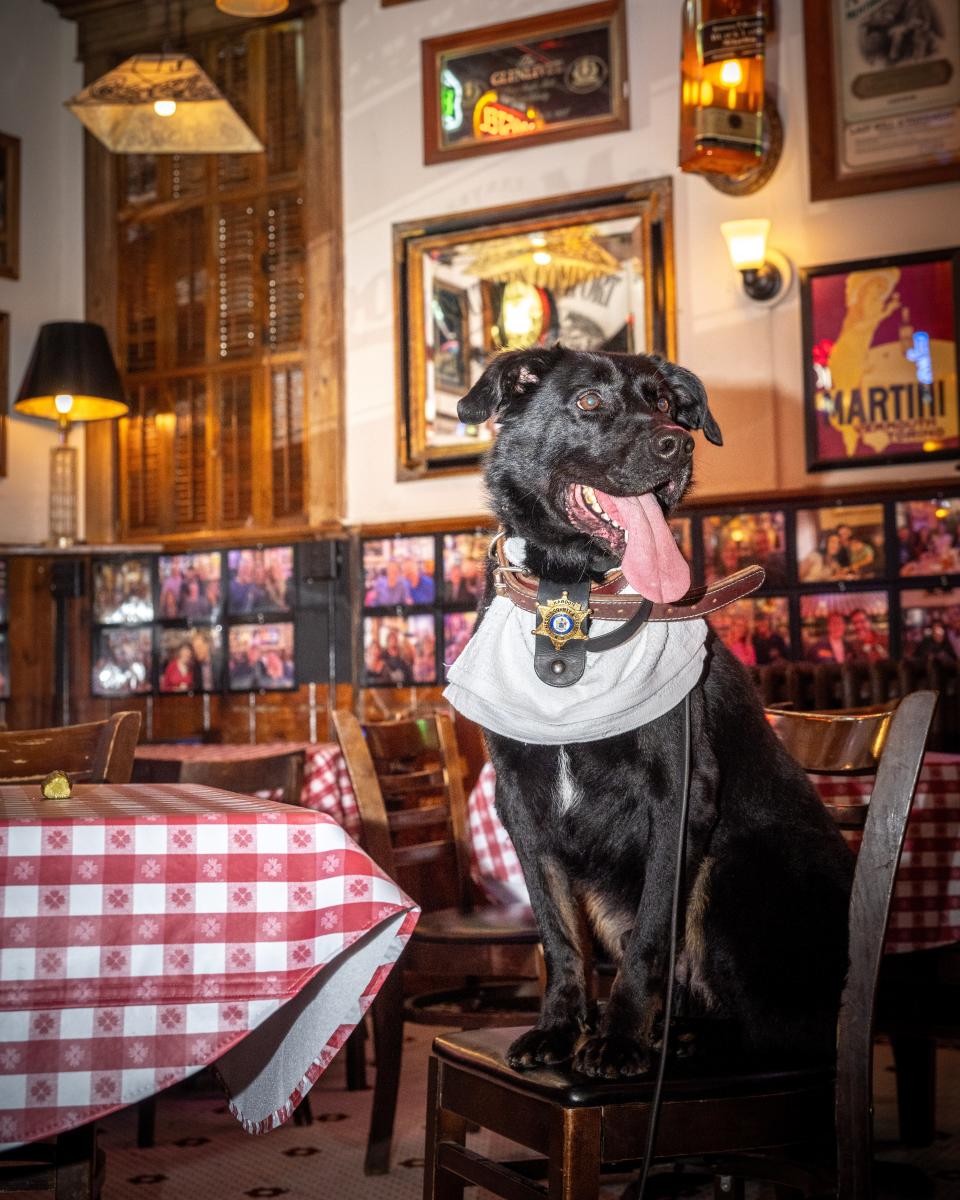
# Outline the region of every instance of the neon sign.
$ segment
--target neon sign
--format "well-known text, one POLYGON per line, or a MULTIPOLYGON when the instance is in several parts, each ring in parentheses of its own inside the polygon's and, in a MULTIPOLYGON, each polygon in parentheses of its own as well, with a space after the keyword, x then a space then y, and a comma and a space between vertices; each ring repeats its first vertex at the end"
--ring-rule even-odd
POLYGON ((545 123, 541 114, 533 106, 524 112, 500 102, 496 91, 489 91, 480 96, 474 108, 473 125, 475 136, 500 139, 505 139, 528 135, 542 129, 545 123))

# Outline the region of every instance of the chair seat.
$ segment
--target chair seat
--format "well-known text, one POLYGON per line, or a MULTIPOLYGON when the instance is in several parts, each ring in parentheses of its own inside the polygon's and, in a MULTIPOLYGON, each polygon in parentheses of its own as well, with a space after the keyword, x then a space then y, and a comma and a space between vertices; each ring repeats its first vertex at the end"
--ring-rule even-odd
MULTIPOLYGON (((525 1027, 503 1028, 478 1029, 439 1035, 434 1039, 433 1052, 440 1059, 461 1068, 496 1077, 499 1084, 537 1095, 562 1107, 577 1108, 619 1104, 642 1104, 651 1101, 654 1085, 654 1073, 633 1080, 599 1081, 578 1075, 568 1069, 544 1067, 518 1072, 508 1065, 505 1054, 513 1041, 525 1031, 525 1027)), ((721 1060, 714 1054, 708 1059, 674 1059, 669 1063, 664 1086, 664 1102, 724 1097, 774 1095, 811 1089, 818 1090, 832 1083, 836 1072, 832 1065, 780 1069, 766 1068, 747 1069, 735 1059, 721 1060)))
POLYGON ((413 935, 414 941, 445 943, 505 943, 536 944, 539 940, 539 933, 530 906, 516 904, 505 906, 480 906, 466 913, 456 909, 446 909, 425 913, 420 918, 413 935))

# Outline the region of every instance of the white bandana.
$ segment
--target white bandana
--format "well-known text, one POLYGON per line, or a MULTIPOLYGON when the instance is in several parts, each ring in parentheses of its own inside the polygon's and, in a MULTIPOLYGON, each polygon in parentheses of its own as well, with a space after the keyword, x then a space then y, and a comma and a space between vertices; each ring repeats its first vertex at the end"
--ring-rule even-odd
MULTIPOLYGON (((587 654, 584 674, 576 684, 560 688, 541 682, 534 670, 536 617, 498 595, 485 612, 481 624, 449 671, 444 696, 456 710, 486 729, 522 742, 557 745, 598 740, 633 730, 656 719, 672 709, 699 682, 706 653, 707 624, 703 619, 646 623, 637 635, 611 650, 587 654)), ((590 627, 593 637, 619 629, 623 622, 594 620, 590 627)), ((516 562, 512 544, 508 556, 516 562)))

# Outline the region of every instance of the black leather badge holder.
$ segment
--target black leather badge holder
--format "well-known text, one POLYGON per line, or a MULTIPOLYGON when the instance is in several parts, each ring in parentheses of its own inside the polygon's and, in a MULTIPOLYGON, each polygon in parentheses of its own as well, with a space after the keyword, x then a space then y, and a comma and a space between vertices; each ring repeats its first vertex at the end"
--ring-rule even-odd
POLYGON ((558 584, 541 579, 537 596, 537 611, 536 642, 534 660, 535 671, 540 680, 551 686, 562 687, 570 686, 580 680, 585 668, 589 619, 590 581, 572 584, 558 584))

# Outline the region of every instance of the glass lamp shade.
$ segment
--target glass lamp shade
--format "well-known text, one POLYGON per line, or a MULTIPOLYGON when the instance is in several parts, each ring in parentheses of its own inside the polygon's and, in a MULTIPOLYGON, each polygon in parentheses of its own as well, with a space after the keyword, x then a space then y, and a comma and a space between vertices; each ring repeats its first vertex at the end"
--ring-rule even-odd
POLYGON ((17 411, 26 415, 61 422, 91 421, 121 417, 129 410, 104 327, 90 322, 64 321, 46 323, 41 327, 14 405, 17 411))
POLYGON ((721 223, 721 231, 726 241, 731 260, 735 268, 740 271, 751 270, 758 270, 763 267, 766 260, 768 236, 771 222, 766 219, 748 219, 721 223))
POLYGON ((252 18, 272 17, 283 12, 287 9, 289 0, 216 0, 216 7, 227 14, 239 17, 252 18))
POLYGON ((184 54, 135 55, 82 90, 65 105, 109 150, 118 153, 259 153, 265 147, 194 59, 184 54))

